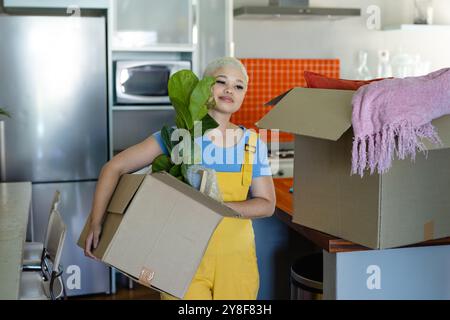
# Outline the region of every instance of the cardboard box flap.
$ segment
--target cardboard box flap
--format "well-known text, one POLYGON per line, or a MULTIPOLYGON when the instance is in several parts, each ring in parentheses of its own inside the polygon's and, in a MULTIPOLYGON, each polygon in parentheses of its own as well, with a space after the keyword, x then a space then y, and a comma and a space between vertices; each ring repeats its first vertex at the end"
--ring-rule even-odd
POLYGON ((301 135, 336 141, 351 127, 351 121, 352 107, 351 102, 354 92, 349 90, 336 90, 304 88, 296 87, 282 97, 275 107, 269 112, 256 124, 259 128, 270 129, 278 129, 285 132, 301 135))
POLYGON ((437 146, 432 143, 430 143, 427 139, 423 139, 422 143, 424 143, 428 150, 432 150, 450 148, 450 115, 446 115, 432 121, 432 124, 435 128, 438 135, 441 140, 442 144, 441 146, 437 146))
POLYGON ((237 217, 239 214, 230 208, 223 204, 200 192, 191 186, 185 183, 180 183, 180 181, 166 172, 152 173, 153 177, 163 182, 186 195, 200 203, 210 208, 214 211, 220 214, 225 217, 237 217))
POLYGON ((112 198, 109 204, 107 211, 113 213, 120 214, 124 213, 129 203, 138 189, 140 185, 145 177, 145 174, 125 174, 121 176, 121 177, 117 186, 115 190, 112 198))
POLYGON ((287 91, 274 98, 268 102, 263 105, 267 106, 274 106, 289 93, 292 89, 291 89, 287 91))

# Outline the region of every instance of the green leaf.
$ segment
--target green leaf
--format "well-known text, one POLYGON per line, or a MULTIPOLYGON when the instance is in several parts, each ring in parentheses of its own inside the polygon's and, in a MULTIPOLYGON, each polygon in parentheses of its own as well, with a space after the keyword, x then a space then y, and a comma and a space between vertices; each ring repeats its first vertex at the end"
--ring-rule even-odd
POLYGON ((203 136, 207 130, 216 128, 220 125, 208 114, 206 114, 202 119, 202 120, 195 123, 195 127, 196 126, 193 131, 194 133, 193 137, 194 135, 195 139, 198 135, 199 137, 200 130, 195 130, 201 123, 201 135, 203 136))
POLYGON ((187 171, 188 165, 183 163, 182 165, 181 163, 181 173, 184 178, 185 181, 188 181, 187 175, 187 171))
POLYGON ((194 89, 199 81, 196 75, 190 70, 180 70, 171 76, 169 80, 168 85, 169 94, 170 98, 174 98, 178 101, 183 104, 183 106, 187 108, 190 102, 190 97, 194 89))
POLYGON ((176 125, 180 128, 185 128, 190 130, 193 126, 193 121, 189 110, 190 98, 193 91, 199 81, 196 75, 190 70, 180 70, 171 76, 168 83, 168 88, 169 96, 170 100, 176 111, 178 120, 176 125), (184 126, 180 126, 181 124, 181 120, 184 124, 184 126))
POLYGON ((181 175, 181 164, 179 165, 175 165, 171 167, 173 168, 170 168, 169 173, 170 174, 173 176, 177 177, 181 175))
POLYGON ((175 123, 177 127, 178 128, 183 129, 187 129, 187 127, 183 120, 180 116, 176 115, 175 122, 175 123))
POLYGON ((206 77, 198 82, 192 93, 190 97, 189 110, 192 119, 195 124, 195 121, 199 121, 207 114, 208 110, 207 103, 210 97, 212 96, 211 89, 212 86, 216 81, 214 77, 206 77))
POLYGON ((185 110, 183 106, 175 107, 176 102, 175 101, 177 100, 171 100, 171 101, 175 108, 176 114, 176 123, 178 128, 182 128, 190 130, 193 126, 193 122, 190 114, 187 108, 185 110))
POLYGON ((161 137, 165 146, 170 154, 174 145, 174 144, 171 140, 171 138, 172 132, 176 129, 172 128, 170 128, 167 126, 165 124, 161 130, 161 137))
POLYGON ((0 109, 0 115, 4 115, 5 116, 10 117, 10 114, 5 110, 1 108, 0 109))
POLYGON ((169 171, 173 165, 173 164, 170 159, 170 157, 165 154, 160 154, 162 155, 157 156, 152 163, 152 172, 157 172, 164 171, 169 172, 169 171))

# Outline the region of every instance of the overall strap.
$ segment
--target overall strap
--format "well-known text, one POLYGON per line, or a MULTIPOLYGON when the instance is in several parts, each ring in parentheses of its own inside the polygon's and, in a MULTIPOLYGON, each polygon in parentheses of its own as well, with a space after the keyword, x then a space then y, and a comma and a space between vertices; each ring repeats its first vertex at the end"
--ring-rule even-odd
POLYGON ((250 186, 252 181, 252 176, 253 164, 254 154, 256 153, 257 133, 253 130, 249 130, 250 134, 248 141, 245 145, 244 156, 244 162, 242 166, 242 185, 245 186, 250 186))

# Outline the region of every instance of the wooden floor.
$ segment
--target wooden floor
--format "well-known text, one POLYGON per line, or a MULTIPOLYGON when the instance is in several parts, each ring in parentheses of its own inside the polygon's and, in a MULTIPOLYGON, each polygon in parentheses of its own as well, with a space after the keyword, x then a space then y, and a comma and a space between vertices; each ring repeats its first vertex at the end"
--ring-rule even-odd
POLYGON ((149 288, 143 286, 136 283, 133 284, 133 289, 130 289, 126 286, 117 287, 117 291, 116 294, 112 294, 108 295, 107 294, 95 295, 91 295, 72 297, 68 298, 71 300, 160 300, 160 296, 159 292, 149 288))

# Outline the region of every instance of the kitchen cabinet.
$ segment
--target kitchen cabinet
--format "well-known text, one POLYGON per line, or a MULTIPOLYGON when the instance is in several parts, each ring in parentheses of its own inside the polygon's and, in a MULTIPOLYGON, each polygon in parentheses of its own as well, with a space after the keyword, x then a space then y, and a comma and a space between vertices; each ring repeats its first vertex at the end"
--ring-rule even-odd
POLYGON ((112 0, 111 10, 112 38, 113 51, 144 52, 192 52, 193 72, 200 76, 209 61, 219 57, 234 55, 233 30, 233 0, 169 0, 165 1, 155 0, 112 0))
POLYGON ((193 43, 193 31, 195 23, 194 19, 196 18, 193 0, 126 0, 112 0, 112 11, 113 47, 119 50, 124 48, 142 50, 149 49, 160 46, 169 47, 192 47, 193 43))
POLYGON ((198 43, 196 52, 198 71, 194 69, 194 72, 198 73, 202 73, 208 63, 217 58, 224 56, 234 56, 233 27, 233 0, 198 0, 198 43))
POLYGON ((175 112, 172 106, 166 106, 167 109, 152 107, 138 107, 126 109, 126 106, 122 109, 115 108, 113 115, 114 131, 113 129, 114 152, 115 154, 129 147, 142 141, 155 132, 161 129, 163 125, 171 126, 175 125, 175 112))

